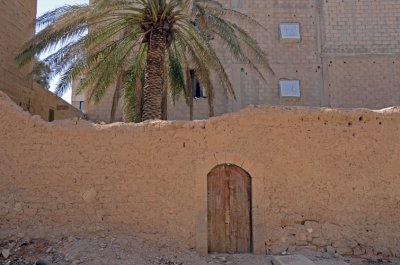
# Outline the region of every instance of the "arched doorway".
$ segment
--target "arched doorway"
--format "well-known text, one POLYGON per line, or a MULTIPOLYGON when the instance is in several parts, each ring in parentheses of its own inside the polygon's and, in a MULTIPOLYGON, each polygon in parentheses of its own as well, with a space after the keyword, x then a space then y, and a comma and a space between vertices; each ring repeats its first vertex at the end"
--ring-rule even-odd
POLYGON ((208 234, 208 251, 222 253, 252 253, 251 201, 251 178, 249 174, 241 168, 235 165, 229 164, 224 164, 216 167, 209 172, 207 179, 207 185, 208 193, 207 202, 208 234))

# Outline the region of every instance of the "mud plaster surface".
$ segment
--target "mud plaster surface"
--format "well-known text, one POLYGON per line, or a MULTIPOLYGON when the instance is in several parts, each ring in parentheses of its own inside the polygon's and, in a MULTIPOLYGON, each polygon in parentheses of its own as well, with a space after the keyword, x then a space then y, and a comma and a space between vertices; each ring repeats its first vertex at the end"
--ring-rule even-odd
POLYGON ((254 239, 263 252, 268 254, 305 249, 336 252, 343 255, 400 257, 400 133, 399 129, 400 111, 394 108, 380 111, 282 107, 251 107, 237 113, 202 121, 186 122, 162 121, 139 124, 115 124, 104 126, 80 120, 71 120, 47 123, 22 111, 1 93, 0 101, 0 235, 20 231, 38 235, 109 231, 121 232, 149 239, 196 249, 205 247, 207 194, 205 182, 207 173, 217 164, 230 163, 240 166, 252 176, 253 223, 254 239))

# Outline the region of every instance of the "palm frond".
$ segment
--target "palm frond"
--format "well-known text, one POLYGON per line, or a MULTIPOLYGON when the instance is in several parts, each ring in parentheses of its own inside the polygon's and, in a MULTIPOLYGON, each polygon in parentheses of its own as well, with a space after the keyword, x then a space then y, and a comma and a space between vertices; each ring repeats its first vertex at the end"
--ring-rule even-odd
POLYGON ((185 89, 186 89, 184 73, 182 66, 182 57, 176 44, 175 44, 169 48, 168 53, 168 61, 167 65, 168 73, 167 77, 168 79, 169 91, 170 97, 174 106, 177 96, 185 94, 185 89))

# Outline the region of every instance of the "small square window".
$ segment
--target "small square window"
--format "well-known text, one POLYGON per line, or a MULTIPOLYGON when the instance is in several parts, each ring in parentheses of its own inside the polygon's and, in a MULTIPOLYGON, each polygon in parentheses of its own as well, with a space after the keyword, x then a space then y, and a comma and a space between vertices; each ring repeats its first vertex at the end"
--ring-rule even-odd
POLYGON ((297 98, 301 96, 300 89, 300 81, 298 80, 280 80, 279 83, 280 89, 280 93, 281 97, 295 97, 297 98))
POLYGON ((300 41, 301 37, 300 30, 300 24, 298 23, 281 23, 280 26, 280 36, 282 40, 291 40, 300 41))
POLYGON ((240 0, 231 0, 231 8, 236 9, 234 8, 238 8, 242 5, 240 5, 240 0))

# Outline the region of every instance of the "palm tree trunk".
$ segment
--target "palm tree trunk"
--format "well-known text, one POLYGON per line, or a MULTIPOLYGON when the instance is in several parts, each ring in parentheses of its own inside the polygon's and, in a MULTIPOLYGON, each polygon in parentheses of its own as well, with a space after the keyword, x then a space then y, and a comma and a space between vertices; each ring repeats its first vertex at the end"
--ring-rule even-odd
POLYGON ((187 84, 186 88, 187 88, 186 96, 187 98, 187 103, 189 106, 189 118, 192 122, 193 118, 193 85, 192 78, 191 76, 189 67, 187 67, 186 74, 187 84))
POLYGON ((136 113, 135 118, 135 122, 140 122, 142 121, 143 99, 143 81, 141 80, 143 78, 141 78, 137 80, 136 81, 136 102, 135 109, 136 113))
POLYGON ((162 118, 161 114, 162 104, 163 87, 164 77, 165 60, 166 44, 166 37, 164 32, 160 28, 156 28, 152 33, 149 41, 147 58, 145 72, 145 85, 143 89, 142 121, 158 119, 162 118))
POLYGON ((214 117, 215 113, 214 115, 214 103, 213 101, 214 97, 214 93, 213 95, 214 90, 213 88, 209 88, 207 91, 207 98, 209 110, 209 118, 214 117))
POLYGON ((114 93, 111 110, 110 117, 110 123, 111 123, 115 122, 115 118, 116 112, 119 102, 120 98, 120 94, 123 81, 123 76, 121 73, 117 80, 117 82, 114 93))
MULTIPOLYGON (((164 120, 168 120, 168 89, 167 82, 164 82, 163 86, 162 97, 162 102, 161 119, 164 120)), ((165 77, 166 75, 166 70, 165 68, 164 75, 165 77)))

